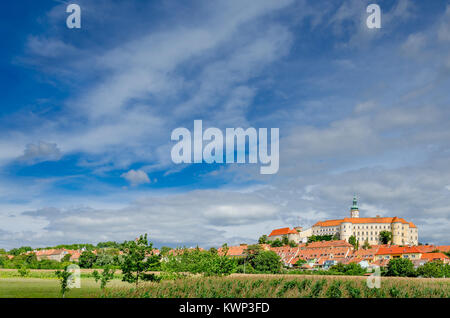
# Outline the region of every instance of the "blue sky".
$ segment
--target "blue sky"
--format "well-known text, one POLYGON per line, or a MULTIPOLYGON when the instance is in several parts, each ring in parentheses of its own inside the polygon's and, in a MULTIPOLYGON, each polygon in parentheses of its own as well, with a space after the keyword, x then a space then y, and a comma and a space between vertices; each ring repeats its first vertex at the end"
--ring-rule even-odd
POLYGON ((450 219, 450 130, 448 124, 450 117, 450 6, 447 1, 377 1, 382 11, 382 29, 368 29, 365 24, 367 1, 189 1, 75 1, 82 9, 82 29, 67 29, 65 1, 20 1, 4 3, 0 23, 2 49, 0 53, 1 84, 0 131, 0 246, 8 248, 24 245, 42 246, 66 243, 130 239, 141 233, 148 233, 156 245, 209 247, 253 241, 277 227, 301 225, 307 227, 320 220, 348 216, 353 193, 359 197, 362 216, 398 216, 417 223, 421 243, 449 244, 450 219), (192 128, 194 119, 202 119, 204 127, 275 127, 280 129, 280 169, 276 175, 261 175, 255 164, 175 165, 170 159, 171 131, 178 127, 192 128))

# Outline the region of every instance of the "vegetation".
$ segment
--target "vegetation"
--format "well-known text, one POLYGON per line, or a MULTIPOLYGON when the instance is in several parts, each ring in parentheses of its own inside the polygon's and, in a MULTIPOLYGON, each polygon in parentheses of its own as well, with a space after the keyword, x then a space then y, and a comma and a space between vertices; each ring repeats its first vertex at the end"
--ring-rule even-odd
MULTIPOLYGON (((128 283, 122 281, 117 276, 108 284, 108 288, 102 291, 98 287, 94 279, 89 276, 82 276, 81 288, 73 288, 64 297, 162 297, 166 298, 185 297, 208 297, 265 298, 280 297, 284 298, 311 297, 338 297, 339 293, 341 298, 382 298, 386 297, 433 298, 450 298, 450 281, 446 279, 381 277, 381 289, 367 287, 365 277, 343 277, 321 276, 267 275, 263 274, 249 275, 235 274, 230 276, 174 276, 163 279, 158 282, 141 282, 139 289, 129 287, 128 283)), ((0 297, 58 297, 60 293, 60 287, 57 279, 45 278, 28 278, 13 277, 9 278, 1 278, 0 291, 0 297)))
POLYGON ((333 240, 333 235, 313 235, 308 238, 308 243, 320 241, 329 241, 333 240))
POLYGON ((392 240, 392 232, 388 231, 381 231, 379 235, 379 239, 382 245, 383 244, 389 244, 392 240))
POLYGON ((166 261, 161 264, 161 270, 165 272, 174 273, 184 273, 203 274, 207 276, 222 275, 228 275, 235 271, 237 267, 237 261, 236 259, 225 256, 218 255, 216 251, 202 251, 197 248, 192 250, 184 249, 177 250, 171 255, 166 256, 166 261))
POLYGON ((104 268, 104 270, 100 273, 94 269, 93 274, 93 276, 96 282, 100 281, 100 287, 103 291, 106 287, 107 283, 113 279, 115 270, 113 269, 109 266, 108 266, 104 268))
POLYGON ((266 244, 268 243, 268 239, 267 235, 263 235, 258 239, 258 243, 261 244, 266 244))
POLYGON ((348 241, 352 246, 353 244, 354 249, 357 250, 359 249, 359 242, 354 235, 353 235, 349 237, 349 241, 348 241))
POLYGON ((387 269, 386 276, 400 276, 402 277, 415 276, 415 272, 413 263, 408 259, 404 258, 394 258, 396 259, 391 259, 388 264, 387 269))
POLYGON ((59 278, 60 282, 60 289, 62 297, 64 298, 67 291, 69 290, 68 285, 71 274, 67 269, 67 267, 63 269, 65 270, 59 271, 55 271, 55 275, 59 278))
POLYGON ((95 263, 97 259, 97 255, 94 252, 87 250, 80 255, 79 262, 79 266, 82 268, 92 268, 95 263))
POLYGON ((136 284, 138 288, 139 279, 147 279, 146 272, 149 271, 159 269, 160 263, 160 256, 153 253, 153 244, 147 240, 147 234, 141 236, 134 241, 125 241, 121 247, 123 254, 121 258, 117 258, 120 264, 123 276, 123 281, 136 284))
POLYGON ((281 247, 283 246, 283 242, 281 240, 277 239, 273 241, 272 240, 270 244, 271 246, 272 247, 281 247))

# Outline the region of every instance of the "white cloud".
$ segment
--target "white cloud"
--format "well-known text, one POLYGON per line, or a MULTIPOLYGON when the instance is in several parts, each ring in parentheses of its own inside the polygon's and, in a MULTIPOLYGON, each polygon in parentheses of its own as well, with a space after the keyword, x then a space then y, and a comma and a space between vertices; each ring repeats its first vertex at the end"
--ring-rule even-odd
POLYGON ((140 170, 134 170, 132 169, 127 172, 122 174, 121 177, 126 179, 133 186, 135 186, 141 184, 150 183, 150 180, 148 176, 144 171, 140 170))
POLYGON ((24 154, 19 159, 34 163, 38 162, 47 161, 53 161, 61 159, 61 153, 56 143, 49 143, 41 141, 37 144, 31 143, 25 146, 24 154))

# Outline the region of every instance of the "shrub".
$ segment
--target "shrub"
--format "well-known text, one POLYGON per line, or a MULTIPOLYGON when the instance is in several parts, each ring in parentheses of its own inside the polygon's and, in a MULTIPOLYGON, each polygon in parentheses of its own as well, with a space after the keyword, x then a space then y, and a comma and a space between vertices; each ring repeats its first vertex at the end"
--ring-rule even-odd
POLYGON ((414 266, 412 262, 408 259, 404 258, 394 258, 396 259, 391 259, 388 264, 387 269, 386 275, 389 276, 403 276, 401 277, 413 276, 415 275, 414 266))

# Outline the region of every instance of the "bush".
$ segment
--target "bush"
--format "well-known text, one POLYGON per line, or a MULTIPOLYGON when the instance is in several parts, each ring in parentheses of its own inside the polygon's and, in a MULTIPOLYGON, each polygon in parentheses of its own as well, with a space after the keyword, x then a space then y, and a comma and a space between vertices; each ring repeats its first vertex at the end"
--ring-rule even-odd
POLYGON ((415 276, 415 272, 413 263, 408 259, 404 258, 394 258, 396 259, 391 259, 389 263, 388 263, 386 275, 389 276, 393 276, 408 277, 415 276))
MULTIPOLYGON (((162 264, 162 270, 169 272, 179 272, 202 273, 208 276, 219 275, 228 275, 236 271, 237 267, 237 260, 226 256, 221 256, 216 253, 213 253, 196 249, 192 251, 185 249, 174 255, 169 255, 167 261, 162 264)), ((246 269, 248 268, 248 263, 246 269)))
POLYGON ((417 273, 419 276, 426 277, 432 277, 436 278, 443 277, 447 277, 449 276, 444 274, 446 274, 446 267, 443 263, 442 261, 434 261, 432 262, 428 262, 421 266, 417 269, 417 273))
POLYGON ((256 255, 256 256, 253 261, 253 266, 256 271, 262 273, 271 273, 275 274, 280 272, 282 266, 280 257, 274 252, 272 251, 263 251, 256 255))
POLYGON ((30 271, 29 269, 24 266, 23 266, 19 268, 18 271, 18 272, 21 277, 25 277, 29 275, 30 271))

